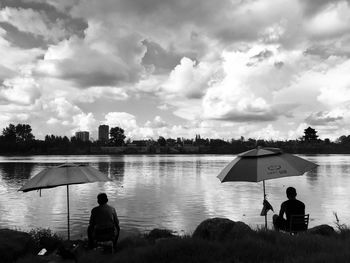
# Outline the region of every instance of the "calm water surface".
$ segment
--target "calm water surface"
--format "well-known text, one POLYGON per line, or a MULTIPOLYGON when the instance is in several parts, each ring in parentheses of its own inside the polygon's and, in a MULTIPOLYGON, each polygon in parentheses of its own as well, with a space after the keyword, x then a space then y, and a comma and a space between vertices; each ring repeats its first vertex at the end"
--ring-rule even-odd
MULTIPOLYGON (((70 186, 71 237, 76 238, 84 238, 91 208, 95 206, 97 192, 107 192, 110 204, 116 208, 121 224, 121 228, 126 231, 148 231, 154 228, 165 228, 173 230, 180 234, 193 232, 198 224, 205 219, 212 217, 225 217, 246 222, 254 228, 264 224, 264 217, 259 216, 263 198, 262 183, 253 183, 235 182, 221 183, 215 176, 236 156, 228 155, 152 155, 100 156, 41 156, 19 157, 0 157, 0 228, 4 227, 28 230, 38 227, 49 228, 65 236, 67 227, 66 198, 66 187, 60 187, 42 190, 41 197, 37 191, 24 193, 17 191, 28 179, 45 168, 54 166, 64 162, 87 163, 105 173, 111 178, 112 182, 76 185, 70 186)), ((320 165, 317 169, 303 176, 284 178, 266 181, 267 198, 278 213, 281 201, 285 200, 285 189, 289 186, 296 187, 299 199, 305 202, 307 211, 310 215, 310 226, 326 223, 334 225, 335 218, 332 212, 336 212, 342 223, 350 223, 350 155, 300 155, 303 157, 320 165)), ((268 218, 270 222, 273 212, 269 212, 268 218)))

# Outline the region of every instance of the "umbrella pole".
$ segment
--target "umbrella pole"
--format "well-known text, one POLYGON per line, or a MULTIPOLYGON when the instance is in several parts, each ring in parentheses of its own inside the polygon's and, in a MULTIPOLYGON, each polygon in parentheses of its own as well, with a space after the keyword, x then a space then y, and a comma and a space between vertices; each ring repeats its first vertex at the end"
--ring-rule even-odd
MULTIPOLYGON (((265 180, 263 180, 263 187, 264 201, 266 200, 265 184, 265 180)), ((265 230, 267 230, 267 213, 265 213, 265 230)))
POLYGON ((69 185, 67 185, 67 218, 68 234, 68 240, 70 240, 70 227, 69 216, 70 218, 69 213, 69 185))

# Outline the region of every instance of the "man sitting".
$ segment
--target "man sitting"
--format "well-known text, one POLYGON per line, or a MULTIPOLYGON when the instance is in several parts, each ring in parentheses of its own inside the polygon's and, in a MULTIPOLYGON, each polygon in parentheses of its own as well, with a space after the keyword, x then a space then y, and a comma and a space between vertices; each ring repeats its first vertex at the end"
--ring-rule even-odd
POLYGON ((95 207, 91 210, 91 214, 88 229, 88 234, 89 248, 95 247, 95 242, 101 235, 103 236, 107 235, 112 237, 113 241, 113 246, 115 250, 116 248, 117 242, 119 235, 120 230, 118 217, 115 209, 107 204, 108 200, 106 193, 100 193, 97 197, 97 201, 99 206, 95 207))
POLYGON ((288 187, 286 190, 286 193, 288 200, 282 203, 279 215, 274 215, 273 218, 273 223, 274 227, 277 231, 280 230, 288 231, 290 227, 290 222, 292 214, 293 215, 304 215, 305 213, 305 204, 302 202, 296 199, 297 193, 296 194, 296 189, 292 187, 288 187), (286 219, 284 218, 284 214, 286 215, 286 219))

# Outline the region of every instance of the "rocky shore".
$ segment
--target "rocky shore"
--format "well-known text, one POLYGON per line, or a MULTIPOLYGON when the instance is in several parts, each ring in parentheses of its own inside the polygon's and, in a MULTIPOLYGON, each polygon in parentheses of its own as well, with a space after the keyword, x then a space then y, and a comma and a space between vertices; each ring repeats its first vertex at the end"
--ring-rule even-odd
POLYGON ((63 240, 49 231, 40 231, 28 233, 9 229, 0 229, 0 254, 1 262, 17 262, 22 263, 39 262, 119 262, 233 262, 237 263, 246 262, 350 262, 350 230, 346 228, 336 229, 328 225, 322 225, 311 228, 306 232, 295 235, 263 229, 253 230, 246 224, 242 222, 237 222, 224 218, 211 218, 200 223, 192 235, 178 236, 174 234, 169 230, 155 229, 146 234, 122 235, 119 239, 117 251, 113 254, 106 248, 99 248, 92 250, 87 249, 86 240, 75 240, 71 241, 63 240), (43 255, 37 255, 41 251, 43 255))

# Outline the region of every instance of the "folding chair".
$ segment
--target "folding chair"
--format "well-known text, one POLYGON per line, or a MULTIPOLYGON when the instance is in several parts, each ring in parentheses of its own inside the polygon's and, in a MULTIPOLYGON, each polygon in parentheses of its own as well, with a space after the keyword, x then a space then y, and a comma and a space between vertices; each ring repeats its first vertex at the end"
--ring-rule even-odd
POLYGON ((297 234, 298 233, 307 231, 309 222, 309 214, 304 214, 306 215, 291 215, 289 228, 288 231, 291 235, 297 234))
POLYGON ((109 227, 105 228, 95 228, 94 233, 94 240, 98 246, 106 247, 110 246, 111 248, 111 252, 114 253, 114 242, 115 236, 116 238, 115 231, 116 231, 114 227, 109 227))

